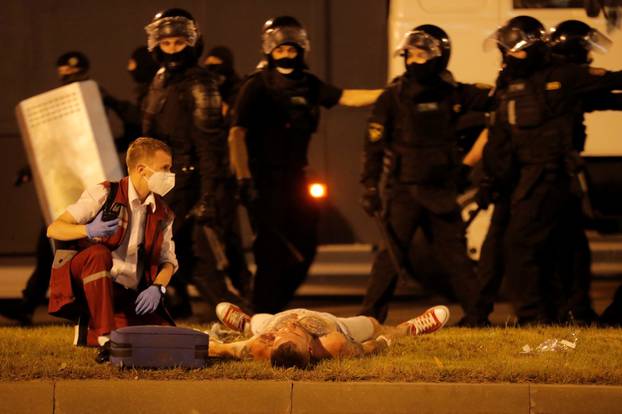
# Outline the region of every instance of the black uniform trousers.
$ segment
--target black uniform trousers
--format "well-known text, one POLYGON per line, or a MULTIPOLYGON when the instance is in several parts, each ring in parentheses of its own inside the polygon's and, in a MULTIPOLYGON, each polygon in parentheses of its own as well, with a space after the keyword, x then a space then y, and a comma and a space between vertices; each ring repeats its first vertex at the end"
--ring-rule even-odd
POLYGON ((258 197, 251 212, 256 231, 256 237, 253 245, 256 267, 253 296, 253 305, 256 312, 275 313, 283 310, 291 300, 299 286, 304 282, 317 250, 317 230, 319 214, 318 206, 310 198, 307 193, 307 182, 304 170, 266 170, 253 172, 258 193, 258 197))
POLYGON ((497 298, 503 280, 504 270, 504 241, 507 228, 510 218, 510 208, 509 197, 503 197, 495 202, 489 228, 481 248, 480 256, 477 268, 477 275, 480 288, 477 303, 477 314, 482 321, 486 320, 494 308, 494 303, 497 298))
POLYGON ((568 266, 567 270, 557 265, 560 260, 560 247, 568 242, 568 232, 574 232, 579 224, 579 198, 571 192, 570 180, 565 174, 553 172, 549 174, 545 172, 522 199, 513 201, 506 237, 506 270, 514 309, 519 323, 548 323, 566 320, 569 307, 569 291, 567 282, 571 277, 568 273, 572 266, 568 266))
MULTIPOLYGON (((190 281, 195 285, 202 299, 210 305, 209 319, 215 318, 214 310, 218 303, 224 301, 234 303, 249 312, 248 304, 226 286, 226 272, 218 269, 216 260, 206 236, 202 225, 187 216, 199 198, 199 174, 195 171, 186 172, 178 171, 176 175, 176 186, 166 197, 166 201, 176 215, 173 226, 173 236, 179 269, 172 279, 171 284, 176 290, 187 296, 186 286, 190 281)), ((225 224, 232 224, 223 221, 215 226, 221 233, 221 237, 224 241, 225 224)), ((223 185, 217 195, 217 199, 223 200, 226 190, 223 185)), ((235 260, 245 260, 239 246, 239 256, 235 260)), ((221 208, 220 211, 236 211, 232 208, 221 208)), ((233 199, 233 193, 226 194, 233 199)))
MULTIPOLYGON (((477 292, 477 285, 472 261, 467 257, 466 247, 465 228, 458 206, 452 211, 436 213, 424 205, 413 194, 416 190, 415 186, 400 185, 393 188, 387 208, 387 217, 390 228, 402 250, 407 252, 417 228, 421 227, 425 236, 430 242, 434 252, 447 275, 455 295, 463 308, 468 319, 474 315, 477 292)), ((381 323, 385 321, 388 313, 388 307, 396 286, 398 274, 394 267, 386 246, 383 246, 377 255, 373 264, 369 283, 363 303, 361 314, 374 317, 381 323)))

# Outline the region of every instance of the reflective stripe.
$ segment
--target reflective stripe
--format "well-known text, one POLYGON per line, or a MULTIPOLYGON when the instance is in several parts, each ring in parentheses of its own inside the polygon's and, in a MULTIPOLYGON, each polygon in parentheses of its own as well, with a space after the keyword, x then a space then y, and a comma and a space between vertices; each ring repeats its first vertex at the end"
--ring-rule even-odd
POLYGON ((83 279, 83 284, 85 285, 92 282, 96 281, 96 280, 108 277, 111 277, 108 271, 103 271, 96 273, 88 276, 83 279))

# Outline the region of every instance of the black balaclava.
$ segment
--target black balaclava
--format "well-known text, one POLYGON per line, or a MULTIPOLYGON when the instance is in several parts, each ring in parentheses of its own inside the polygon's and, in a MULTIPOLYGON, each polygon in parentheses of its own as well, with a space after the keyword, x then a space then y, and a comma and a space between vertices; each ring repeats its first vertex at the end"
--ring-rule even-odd
POLYGON ((406 68, 406 76, 411 79, 415 80, 420 83, 426 83, 438 78, 438 76, 441 71, 439 71, 439 62, 440 58, 434 58, 429 60, 424 63, 415 63, 405 64, 406 68))
POLYGON ((142 84, 150 83, 153 78, 159 69, 159 65, 154 60, 151 54, 146 46, 141 46, 134 50, 131 55, 131 59, 133 59, 136 64, 135 70, 128 71, 135 83, 142 84))
POLYGON ((206 57, 215 56, 223 62, 219 64, 206 64, 205 67, 210 70, 218 74, 227 78, 235 73, 234 66, 234 57, 232 51, 228 47, 224 46, 216 46, 208 51, 206 57))
POLYGON ((523 49, 528 55, 523 59, 515 58, 507 53, 503 53, 503 61, 506 73, 513 78, 522 78, 527 77, 539 68, 545 65, 550 59, 550 54, 547 46, 543 43, 537 43, 524 49, 523 49))
POLYGON ((155 50, 155 57, 157 61, 169 71, 174 72, 182 71, 187 68, 194 66, 198 61, 196 54, 195 48, 188 46, 184 47, 184 49, 176 53, 171 54, 163 52, 158 45, 155 50))
POLYGON ((307 68, 304 58, 304 51, 301 47, 296 44, 292 43, 286 43, 283 45, 290 45, 296 47, 297 54, 295 58, 289 58, 287 57, 279 59, 274 59, 271 54, 267 56, 268 60, 268 67, 278 67, 288 69, 295 69, 292 73, 285 76, 290 76, 307 68))

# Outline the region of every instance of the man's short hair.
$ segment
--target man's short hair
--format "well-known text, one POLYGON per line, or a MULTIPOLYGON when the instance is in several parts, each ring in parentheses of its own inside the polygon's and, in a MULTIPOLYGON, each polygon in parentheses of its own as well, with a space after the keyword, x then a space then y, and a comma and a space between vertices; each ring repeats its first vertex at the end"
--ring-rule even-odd
POLYGON ((285 368, 296 367, 302 369, 307 368, 310 362, 310 354, 302 352, 291 342, 284 342, 271 352, 271 365, 274 367, 280 367, 285 368))
POLYGON ((126 158, 126 163, 129 170, 135 168, 139 162, 152 159, 157 151, 165 151, 169 156, 173 156, 170 147, 162 141, 147 137, 140 137, 131 143, 127 151, 126 158))

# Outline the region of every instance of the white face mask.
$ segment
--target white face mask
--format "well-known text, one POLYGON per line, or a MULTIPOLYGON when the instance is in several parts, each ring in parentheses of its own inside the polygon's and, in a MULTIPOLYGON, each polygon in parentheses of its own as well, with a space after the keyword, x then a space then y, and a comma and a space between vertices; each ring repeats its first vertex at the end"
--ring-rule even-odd
POLYGON ((159 171, 155 171, 147 166, 149 170, 153 171, 153 174, 146 180, 150 191, 161 196, 165 196, 170 190, 174 188, 175 184, 175 174, 170 172, 159 171))

